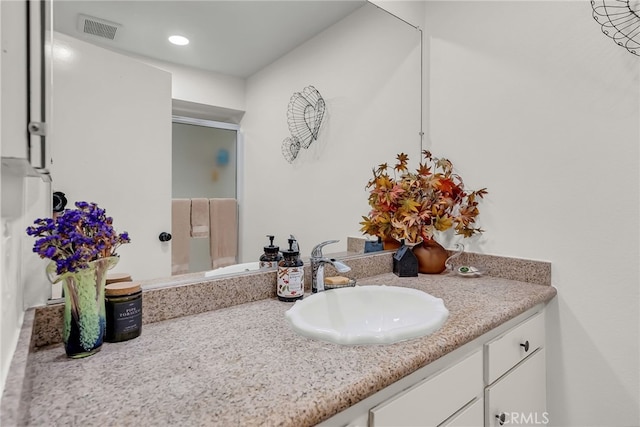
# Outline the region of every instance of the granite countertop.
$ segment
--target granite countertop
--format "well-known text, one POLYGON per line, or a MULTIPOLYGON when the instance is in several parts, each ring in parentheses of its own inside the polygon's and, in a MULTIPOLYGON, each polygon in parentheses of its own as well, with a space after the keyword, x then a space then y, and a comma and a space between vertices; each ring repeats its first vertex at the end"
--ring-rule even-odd
POLYGON ((260 425, 305 426, 317 424, 536 305, 547 302, 557 294, 554 287, 494 277, 467 278, 445 275, 421 275, 415 278, 399 278, 390 272, 359 280, 360 285, 394 285, 418 288, 443 299, 450 312, 449 318, 441 329, 429 336, 390 345, 360 346, 340 346, 303 337, 293 332, 285 322, 284 313, 292 305, 271 298, 144 325, 142 335, 134 340, 120 343, 105 343, 99 353, 86 359, 75 360, 67 359, 61 344, 44 347, 29 355, 31 392, 22 405, 28 425, 133 425, 146 426, 169 425, 245 426, 260 425))

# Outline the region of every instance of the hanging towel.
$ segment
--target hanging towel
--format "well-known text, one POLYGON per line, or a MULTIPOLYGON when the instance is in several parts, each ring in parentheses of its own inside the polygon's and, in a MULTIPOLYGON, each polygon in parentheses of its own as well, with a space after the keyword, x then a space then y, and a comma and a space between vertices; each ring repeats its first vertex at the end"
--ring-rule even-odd
POLYGON ((191 237, 196 238, 208 238, 210 233, 209 228, 210 228, 209 211, 209 200, 205 198, 195 198, 191 200, 191 237))
POLYGON ((213 269, 230 265, 237 263, 238 237, 238 212, 236 199, 226 198, 209 199, 210 215, 210 252, 213 269))
POLYGON ((171 232, 172 236, 171 245, 172 271, 172 275, 189 273, 190 234, 191 208, 191 199, 172 199, 172 227, 171 232))

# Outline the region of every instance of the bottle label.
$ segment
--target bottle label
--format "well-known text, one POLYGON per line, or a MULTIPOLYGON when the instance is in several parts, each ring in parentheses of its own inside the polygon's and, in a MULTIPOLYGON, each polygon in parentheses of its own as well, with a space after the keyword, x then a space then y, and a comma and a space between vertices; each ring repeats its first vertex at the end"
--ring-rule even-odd
POLYGON ((278 296, 289 298, 302 296, 304 293, 304 271, 302 266, 300 267, 281 267, 278 269, 277 286, 277 292, 278 296))
POLYGON ((113 303, 112 306, 112 318, 114 322, 113 328, 115 334, 119 334, 126 333, 137 330, 142 326, 142 299, 138 298, 132 301, 121 303, 113 303))
POLYGON ((278 262, 274 260, 275 261, 260 261, 259 264, 259 268, 262 269, 274 268, 278 266, 278 262))

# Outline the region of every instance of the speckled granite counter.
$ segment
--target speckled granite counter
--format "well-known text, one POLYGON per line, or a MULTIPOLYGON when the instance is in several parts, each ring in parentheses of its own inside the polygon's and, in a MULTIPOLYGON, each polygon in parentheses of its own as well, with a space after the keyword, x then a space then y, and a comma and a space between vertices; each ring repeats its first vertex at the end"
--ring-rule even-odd
POLYGON ((451 315, 441 330, 429 336, 391 345, 379 346, 339 346, 299 336, 290 330, 284 319, 284 312, 292 305, 271 298, 145 325, 141 336, 131 341, 113 344, 106 343, 98 354, 82 360, 68 360, 60 343, 29 354, 29 384, 22 393, 20 424, 37 425, 137 425, 141 426, 180 425, 234 426, 271 425, 306 426, 322 421, 534 306, 550 301, 557 293, 553 287, 494 277, 464 278, 444 275, 401 278, 389 273, 360 280, 360 284, 374 285, 381 284, 406 286, 420 289, 443 299, 451 315))

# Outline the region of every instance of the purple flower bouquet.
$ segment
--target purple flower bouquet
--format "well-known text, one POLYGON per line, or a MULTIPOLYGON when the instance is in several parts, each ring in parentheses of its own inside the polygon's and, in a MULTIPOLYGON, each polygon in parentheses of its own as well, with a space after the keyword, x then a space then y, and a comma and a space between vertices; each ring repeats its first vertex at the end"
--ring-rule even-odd
POLYGON ((117 234, 112 225, 112 218, 106 216, 106 210, 99 208, 96 203, 76 202, 76 209, 67 209, 56 218, 36 219, 33 226, 27 228, 26 233, 37 238, 32 250, 42 258, 46 258, 52 260, 46 270, 49 279, 53 284, 62 280, 65 301, 64 321, 62 331, 66 354, 72 358, 85 357, 99 351, 103 342, 106 324, 105 319, 104 290, 106 279, 106 271, 114 266, 119 259, 115 251, 120 245, 131 242, 127 232, 117 234))

